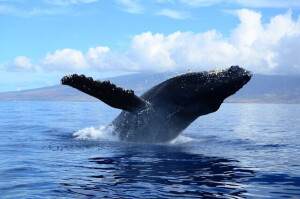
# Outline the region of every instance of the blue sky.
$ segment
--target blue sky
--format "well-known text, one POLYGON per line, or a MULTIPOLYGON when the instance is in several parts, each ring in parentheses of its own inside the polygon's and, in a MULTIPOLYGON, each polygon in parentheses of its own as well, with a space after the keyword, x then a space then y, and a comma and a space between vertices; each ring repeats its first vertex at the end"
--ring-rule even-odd
POLYGON ((271 74, 300 74, 299 46, 300 42, 300 21, 299 17, 300 1, 282 0, 255 0, 251 1, 241 0, 224 1, 220 0, 122 0, 39 0, 0 0, 0 92, 22 90, 58 84, 61 77, 69 73, 83 73, 96 78, 100 78, 133 72, 146 71, 162 72, 167 71, 186 71, 188 67, 194 71, 198 71, 239 64, 256 73, 271 74))

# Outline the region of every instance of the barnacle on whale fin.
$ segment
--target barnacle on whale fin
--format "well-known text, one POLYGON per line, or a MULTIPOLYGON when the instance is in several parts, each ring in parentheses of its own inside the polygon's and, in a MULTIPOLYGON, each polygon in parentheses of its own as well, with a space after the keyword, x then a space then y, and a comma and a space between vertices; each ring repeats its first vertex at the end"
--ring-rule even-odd
POLYGON ((65 75, 61 80, 62 85, 68 85, 81 91, 92 96, 97 98, 107 104, 113 107, 131 112, 137 114, 140 110, 149 105, 149 103, 141 99, 135 95, 133 90, 129 90, 118 87, 114 84, 107 80, 102 82, 98 80, 93 80, 93 78, 82 75, 72 74, 74 75, 65 75))

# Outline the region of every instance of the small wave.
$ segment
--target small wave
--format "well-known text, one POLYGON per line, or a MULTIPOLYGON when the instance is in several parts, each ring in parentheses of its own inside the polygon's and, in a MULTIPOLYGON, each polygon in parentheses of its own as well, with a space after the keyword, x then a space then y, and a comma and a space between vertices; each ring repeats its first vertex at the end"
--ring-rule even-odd
POLYGON ((113 134, 113 127, 111 126, 107 127, 103 126, 98 126, 100 127, 90 127, 82 129, 74 133, 73 136, 75 136, 75 139, 80 140, 84 140, 101 141, 119 141, 119 139, 117 135, 113 134))

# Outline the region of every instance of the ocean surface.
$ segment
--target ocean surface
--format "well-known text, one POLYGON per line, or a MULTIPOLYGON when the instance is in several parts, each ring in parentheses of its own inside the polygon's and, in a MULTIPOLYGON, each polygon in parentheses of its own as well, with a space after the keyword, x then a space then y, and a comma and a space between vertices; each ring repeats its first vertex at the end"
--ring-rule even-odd
POLYGON ((159 144, 142 144, 123 142, 102 129, 121 112, 100 102, 10 102, 0 101, 0 198, 177 198, 300 198, 300 105, 286 104, 223 104, 217 112, 199 118, 176 139, 169 143, 159 144))

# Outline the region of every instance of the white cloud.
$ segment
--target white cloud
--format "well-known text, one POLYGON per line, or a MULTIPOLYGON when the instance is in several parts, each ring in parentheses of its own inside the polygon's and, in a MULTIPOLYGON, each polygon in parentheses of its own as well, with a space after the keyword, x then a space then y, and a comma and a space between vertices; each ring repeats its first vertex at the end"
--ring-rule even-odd
POLYGON ((97 0, 79 0, 79 2, 84 3, 93 3, 99 1, 97 0))
POLYGON ((122 10, 124 10, 126 12, 135 14, 139 14, 143 12, 144 11, 144 7, 138 2, 140 1, 134 0, 116 0, 118 3, 122 5, 122 10))
POLYGON ((176 19, 184 19, 188 17, 188 14, 178 11, 169 9, 163 9, 161 10, 155 14, 165 16, 176 19))
POLYGON ((225 0, 179 0, 179 2, 192 6, 200 7, 201 6, 210 6, 221 2, 225 0))
POLYGON ((32 6, 27 8, 24 8, 24 2, 21 0, 0 0, 0 1, 13 3, 10 1, 13 1, 16 3, 12 4, 8 4, 8 3, 0 5, 0 14, 7 15, 9 15, 21 17, 30 17, 44 15, 55 15, 71 13, 68 9, 64 8, 62 8, 62 6, 75 5, 85 4, 97 2, 99 0, 44 0, 43 2, 47 4, 57 5, 55 7, 51 7, 49 8, 45 6, 37 4, 39 6, 35 7, 33 3, 32 6))
POLYGON ((70 49, 65 49, 61 50, 58 50, 53 54, 48 53, 44 59, 40 61, 40 66, 45 69, 51 71, 64 71, 77 70, 77 71, 90 69, 89 68, 89 66, 86 61, 81 51, 70 49))
POLYGON ((264 73, 296 73, 300 74, 300 70, 294 65, 300 63, 298 58, 295 54, 290 52, 291 49, 299 44, 298 40, 300 39, 300 16, 297 21, 293 21, 291 15, 290 11, 283 15, 278 15, 272 18, 269 24, 261 24, 260 17, 261 19, 261 14, 248 10, 243 9, 237 12, 238 15, 241 21, 240 25, 232 32, 230 40, 240 52, 240 56, 239 58, 240 62, 252 65, 252 69, 257 72, 264 73), (285 54, 285 58, 281 56, 285 54), (284 64, 282 60, 286 60, 284 64), (292 40, 293 45, 290 45, 292 40))
POLYGON ((75 4, 93 3, 99 1, 97 0, 43 0, 47 3, 61 6, 65 6, 75 4))
POLYGON ((24 56, 19 56, 15 58, 13 62, 8 62, 4 63, 4 69, 8 70, 9 71, 20 71, 18 72, 26 71, 30 71, 34 70, 33 66, 30 59, 24 56))
POLYGON ((156 0, 157 3, 170 3, 174 4, 175 2, 175 0, 156 0))
MULTIPOLYGON (((127 51, 122 53, 112 51, 107 47, 100 47, 90 48, 85 54, 78 50, 68 49, 59 50, 52 54, 48 54, 45 58, 40 61, 40 67, 49 71, 66 71, 70 72, 85 71, 111 71, 115 70, 132 71, 186 71, 188 67, 195 71, 200 71, 214 68, 225 67, 238 64, 256 73, 275 74, 300 74, 300 15, 296 21, 292 19, 290 11, 285 14, 275 16, 266 24, 262 24, 261 19, 261 14, 247 9, 237 10, 236 14, 240 20, 240 24, 232 31, 229 37, 225 37, 219 32, 215 30, 200 33, 184 32, 179 31, 169 35, 157 34, 153 34, 149 32, 134 36, 127 51)), ((23 62, 15 60, 14 65, 22 66, 26 69, 27 64, 25 57, 23 62)))
POLYGON ((126 54, 122 53, 112 52, 108 47, 104 47, 98 46, 100 47, 90 48, 84 55, 81 51, 70 49, 58 50, 53 54, 48 53, 46 57, 40 61, 40 65, 44 70, 51 71, 77 72, 82 71, 109 71, 118 70, 135 71, 140 70, 136 63, 133 62, 126 54))
POLYGON ((236 45, 252 45, 253 43, 259 36, 263 31, 263 27, 261 23, 261 14, 259 13, 244 9, 243 10, 239 10, 238 9, 237 14, 241 22, 238 26, 232 33, 231 35, 232 43, 236 45))
POLYGON ((197 7, 210 6, 221 3, 231 5, 238 5, 250 8, 251 7, 262 8, 266 7, 267 8, 291 8, 300 7, 300 1, 296 0, 233 0, 229 1, 223 0, 177 0, 181 3, 186 4, 190 6, 197 7))
POLYGON ((20 9, 12 6, 4 5, 0 5, 0 14, 16 16, 21 17, 28 17, 42 15, 52 15, 61 14, 65 12, 64 10, 56 9, 47 9, 35 8, 26 10, 24 9, 20 9))
POLYGON ((252 1, 246 0, 235 0, 235 3, 239 4, 243 6, 252 7, 257 7, 264 8, 262 7, 271 8, 289 8, 300 7, 300 1, 296 0, 250 0, 252 1))

